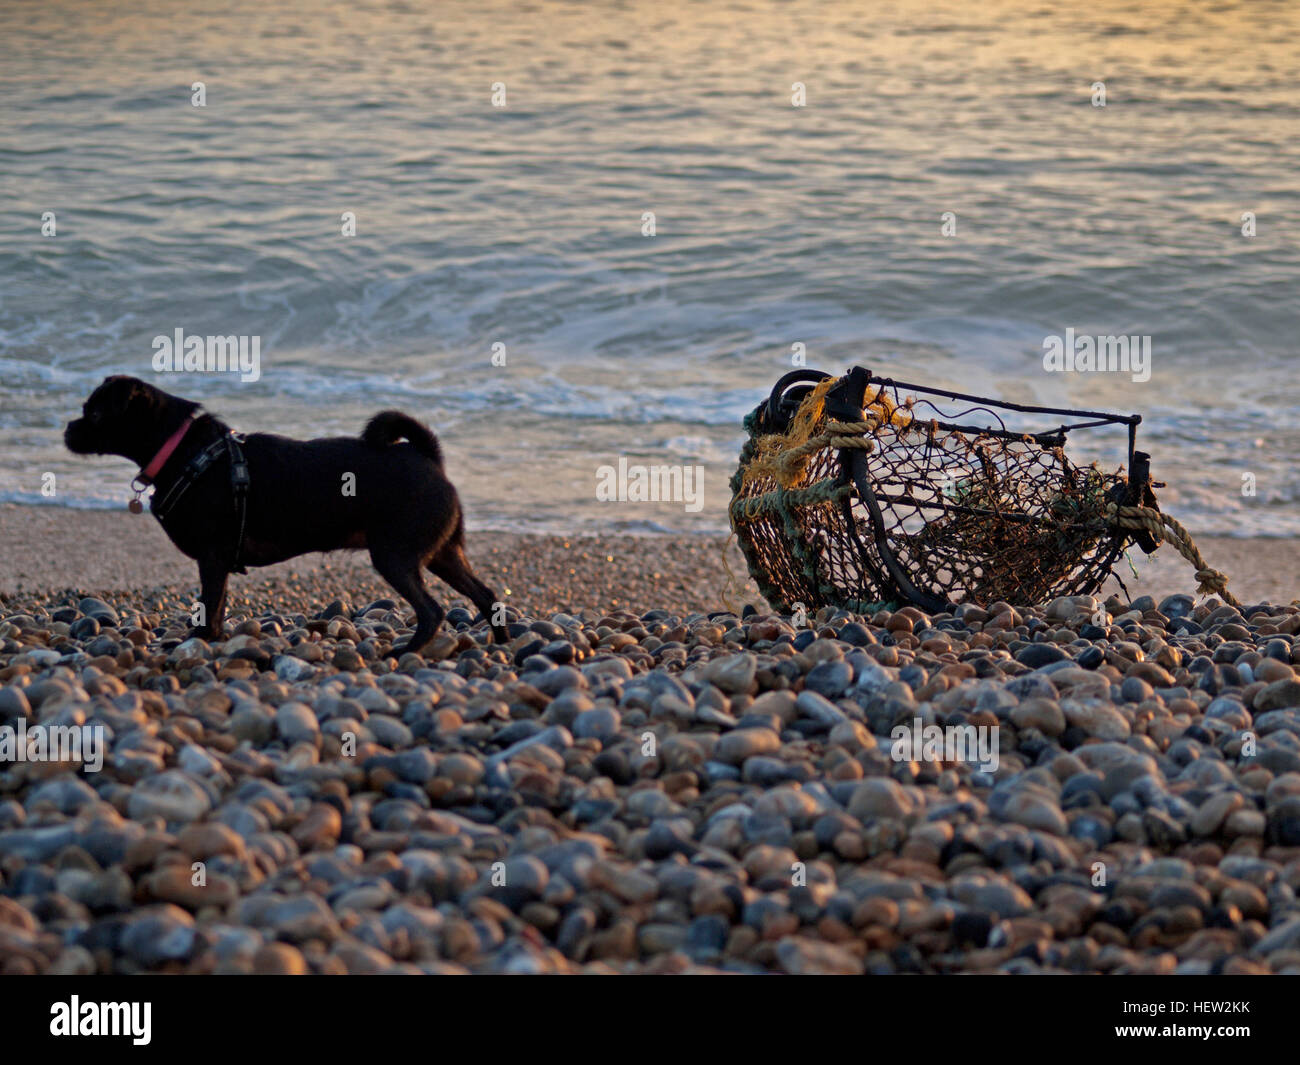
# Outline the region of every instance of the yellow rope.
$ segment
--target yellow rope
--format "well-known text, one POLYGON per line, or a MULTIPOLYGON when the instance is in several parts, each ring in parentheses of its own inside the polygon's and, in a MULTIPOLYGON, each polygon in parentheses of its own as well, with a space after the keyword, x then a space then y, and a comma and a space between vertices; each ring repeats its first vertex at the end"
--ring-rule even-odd
POLYGON ((891 401, 882 387, 865 403, 863 420, 852 422, 828 421, 819 433, 814 433, 824 414, 826 395, 840 379, 828 378, 817 385, 802 401, 785 434, 767 434, 755 441, 754 455, 742 476, 742 488, 758 477, 772 478, 780 487, 788 489, 798 484, 806 474, 808 459, 824 448, 856 448, 869 451, 875 446, 869 438, 883 425, 892 425, 905 428, 913 419, 891 401))
POLYGON ((808 461, 817 453, 827 447, 837 449, 854 448, 869 451, 875 446, 869 435, 874 433, 879 423, 873 416, 868 415, 865 421, 852 423, 834 421, 828 422, 824 432, 806 439, 803 443, 761 459, 755 459, 747 470, 743 481, 744 485, 761 476, 773 478, 782 488, 790 489, 803 480, 806 474, 808 461))
POLYGON ((790 450, 804 445, 812 436, 817 423, 823 415, 825 397, 835 382, 835 378, 828 378, 818 384, 801 403, 786 433, 774 433, 761 436, 754 441, 754 454, 742 477, 742 488, 758 477, 765 476, 776 479, 782 487, 790 487, 803 471, 803 467, 795 468, 797 460, 786 457, 790 450))
POLYGON ((1167 540, 1195 567, 1199 593, 1217 594, 1229 605, 1240 608, 1241 604, 1227 589, 1228 577, 1208 565, 1186 529, 1173 517, 1151 508, 1136 506, 1120 506, 1112 503, 1107 505, 1104 515, 1111 524, 1128 529, 1143 529, 1149 532, 1157 542, 1167 540))

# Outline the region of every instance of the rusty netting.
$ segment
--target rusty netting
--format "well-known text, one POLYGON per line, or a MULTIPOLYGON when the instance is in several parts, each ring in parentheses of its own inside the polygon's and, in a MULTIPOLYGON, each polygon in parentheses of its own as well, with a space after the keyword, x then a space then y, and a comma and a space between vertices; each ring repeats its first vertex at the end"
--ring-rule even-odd
POLYGON ((1015 405, 878 378, 858 367, 840 379, 808 369, 788 374, 744 423, 749 434, 732 481, 731 524, 760 592, 778 609, 837 607, 860 612, 910 603, 935 611, 961 601, 1035 603, 1063 594, 1092 594, 1101 587, 1131 540, 1150 552, 1159 543, 1159 515, 1149 481, 1147 455, 1133 450, 1138 416, 1015 405), (1068 433, 1108 426, 1127 427, 1129 476, 1073 463, 1064 449, 1068 433), (1156 515, 1154 534, 1116 516, 1131 513, 1156 515), (1049 429, 1028 430, 1047 416, 1060 422, 1049 429))

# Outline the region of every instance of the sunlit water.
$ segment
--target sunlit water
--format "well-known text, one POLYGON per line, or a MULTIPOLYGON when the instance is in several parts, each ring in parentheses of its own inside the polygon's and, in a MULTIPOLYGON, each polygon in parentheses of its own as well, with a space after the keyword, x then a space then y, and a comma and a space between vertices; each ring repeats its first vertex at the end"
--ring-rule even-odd
MULTIPOLYGON (((560 530, 722 530, 742 418, 805 345, 808 365, 840 370, 857 362, 896 376, 1016 400, 1139 412, 1164 502, 1198 532, 1294 534, 1300 526, 1300 388, 1294 372, 1300 245, 1300 6, 1284 3, 791 2, 782 4, 405 2, 9 3, 0 12, 0 440, 0 499, 41 501, 42 473, 56 474, 59 503, 120 506, 132 468, 121 459, 79 460, 61 450, 60 429, 106 372, 132 372, 204 401, 238 427, 310 435, 356 432, 376 408, 400 405, 438 429, 473 525, 560 530), (180 327, 188 333, 260 336, 262 379, 151 376, 152 339, 180 327), (1152 337, 1152 377, 1044 373, 1042 339, 1065 331, 1152 337), (618 460, 704 467, 704 508, 597 501, 597 468, 618 460), (206 83, 206 108, 191 106, 193 82, 206 83), (1242 236, 1244 211, 1255 212, 1257 236, 1242 236), (341 235, 343 212, 356 214, 356 236, 341 235), (41 235, 45 211, 55 212, 57 236, 41 235), (505 83, 506 107, 493 107, 493 83, 505 83), (792 107, 793 83, 805 85, 806 106, 792 107)), ((1113 436, 1079 452, 1115 464, 1124 438, 1113 436)))

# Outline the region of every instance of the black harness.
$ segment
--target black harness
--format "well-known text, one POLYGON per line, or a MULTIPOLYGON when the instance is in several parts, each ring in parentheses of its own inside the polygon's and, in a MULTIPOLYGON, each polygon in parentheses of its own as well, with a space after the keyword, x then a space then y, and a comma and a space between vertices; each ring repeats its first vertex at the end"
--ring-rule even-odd
POLYGON ((161 499, 156 495, 151 502, 151 509, 159 520, 165 519, 190 487, 215 463, 224 455, 229 456, 231 483, 237 517, 237 533, 234 543, 231 571, 237 573, 247 572, 241 565, 242 544, 245 530, 250 479, 247 462, 241 446, 244 437, 228 429, 223 436, 193 456, 161 499))

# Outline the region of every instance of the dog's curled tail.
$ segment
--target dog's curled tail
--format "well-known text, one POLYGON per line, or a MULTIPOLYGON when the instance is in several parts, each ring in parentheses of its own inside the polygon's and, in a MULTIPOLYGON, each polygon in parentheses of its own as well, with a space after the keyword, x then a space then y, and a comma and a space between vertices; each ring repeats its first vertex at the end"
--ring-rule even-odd
POLYGON ((360 437, 364 443, 377 447, 386 447, 405 438, 415 449, 442 465, 442 455, 439 443, 432 431, 415 419, 399 411, 389 410, 380 412, 371 418, 360 437))

